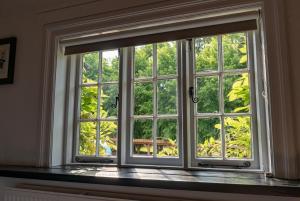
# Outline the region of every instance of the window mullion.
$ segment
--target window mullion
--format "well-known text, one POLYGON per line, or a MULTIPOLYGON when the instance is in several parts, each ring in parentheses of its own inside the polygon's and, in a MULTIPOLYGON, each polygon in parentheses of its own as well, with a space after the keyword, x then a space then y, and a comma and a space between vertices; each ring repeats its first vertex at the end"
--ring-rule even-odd
POLYGON ((153 44, 153 100, 153 132, 152 130, 153 136, 153 157, 156 157, 157 155, 157 108, 158 104, 157 99, 157 44, 153 44))
POLYGON ((224 68, 223 55, 222 36, 220 36, 222 35, 218 36, 218 59, 219 73, 220 71, 219 78, 219 108, 221 116, 220 117, 221 128, 220 131, 222 144, 222 158, 225 159, 225 140, 224 121, 224 90, 223 83, 224 75, 223 70, 224 68))
POLYGON ((124 71, 123 70, 123 53, 122 49, 119 48, 118 50, 119 56, 119 74, 118 91, 118 95, 119 99, 118 104, 117 123, 118 127, 117 134, 117 165, 120 166, 121 164, 121 160, 122 154, 121 156, 122 142, 122 135, 121 137, 122 129, 122 116, 123 110, 122 112, 123 100, 123 89, 122 91, 123 75, 124 71))
POLYGON ((99 56, 98 75, 98 85, 97 108, 97 114, 96 131, 96 156, 99 157, 99 152, 100 132, 100 121, 101 123, 100 117, 100 113, 101 105, 100 107, 101 101, 100 103, 101 95, 101 84, 102 66, 102 52, 100 51, 98 52, 99 56))

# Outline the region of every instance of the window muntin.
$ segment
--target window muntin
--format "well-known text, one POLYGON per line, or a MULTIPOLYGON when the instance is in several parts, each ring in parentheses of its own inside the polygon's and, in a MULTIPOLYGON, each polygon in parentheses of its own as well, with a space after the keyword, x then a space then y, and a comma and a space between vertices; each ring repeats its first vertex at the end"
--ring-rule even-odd
POLYGON ((118 141, 117 137, 118 119, 118 109, 116 99, 118 97, 119 83, 119 54, 118 50, 110 50, 108 51, 101 51, 84 54, 82 56, 82 64, 80 69, 79 102, 79 118, 77 119, 78 133, 78 141, 79 141, 76 152, 76 156, 99 157, 116 157, 117 153, 117 145, 118 141))
POLYGON ((134 47, 133 66, 133 71, 131 83, 132 91, 132 107, 130 116, 130 120, 132 125, 131 130, 131 157, 164 158, 178 158, 179 154, 178 145, 179 136, 178 115, 178 101, 177 46, 177 41, 168 42, 138 46, 134 47))
POLYGON ((254 127, 255 115, 252 111, 252 107, 255 103, 254 93, 250 92, 253 90, 253 71, 248 58, 253 52, 248 43, 253 43, 251 35, 254 32, 248 32, 244 33, 235 33, 203 38, 196 38, 189 44, 193 46, 193 54, 194 68, 189 70, 193 79, 192 83, 196 90, 196 94, 200 101, 191 105, 193 114, 191 114, 192 138, 195 142, 192 147, 192 155, 194 167, 200 164, 207 164, 215 160, 217 164, 233 165, 244 164, 238 162, 246 160, 250 162, 257 161, 257 151, 253 152, 257 147, 253 142, 257 134, 256 128, 254 127))

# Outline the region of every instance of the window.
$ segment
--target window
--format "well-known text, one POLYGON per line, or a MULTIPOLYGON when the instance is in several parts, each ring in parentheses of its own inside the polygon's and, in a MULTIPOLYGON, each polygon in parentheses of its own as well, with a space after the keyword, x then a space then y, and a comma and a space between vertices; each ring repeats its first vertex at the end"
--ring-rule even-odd
POLYGON ((78 144, 76 150, 76 161, 82 161, 86 157, 96 157, 92 160, 96 161, 96 158, 106 157, 112 159, 105 162, 114 162, 117 154, 118 130, 118 107, 119 71, 119 55, 118 50, 112 50, 108 51, 104 51, 87 53, 82 55, 80 72, 79 101, 79 116, 77 122, 77 129, 78 135, 77 140, 78 144))
POLYGON ((195 165, 204 166, 219 165, 223 166, 232 165, 243 167, 257 166, 258 150, 256 139, 257 137, 257 129, 255 126, 255 111, 253 110, 255 103, 255 94, 252 90, 255 84, 252 59, 255 50, 248 44, 253 44, 253 32, 242 32, 209 37, 197 38, 189 42, 193 49, 191 57, 194 68, 189 69, 191 78, 190 85, 194 88, 190 88, 192 94, 196 95, 191 108, 191 122, 193 145, 192 157, 195 165))
POLYGON ((87 162, 116 163, 120 165, 140 165, 169 166, 189 168, 232 168, 261 169, 263 145, 261 140, 264 127, 260 125, 266 122, 257 116, 265 113, 263 93, 265 89, 258 78, 263 77, 263 67, 259 66, 260 54, 256 26, 256 20, 244 22, 236 22, 208 27, 186 29, 134 37, 109 40, 89 44, 66 47, 66 55, 72 54, 79 58, 77 86, 78 90, 75 107, 76 113, 74 122, 75 126, 74 134, 75 139, 73 162, 87 162))
POLYGON ((131 88, 130 110, 129 121, 131 126, 130 131, 130 140, 126 143, 131 151, 128 160, 131 163, 148 163, 145 161, 160 161, 159 164, 169 164, 169 162, 164 163, 167 159, 179 162, 180 137, 180 127, 179 110, 181 110, 179 102, 179 90, 178 86, 180 80, 178 74, 178 50, 179 42, 173 41, 166 42, 133 47, 133 63, 130 69, 131 79, 128 83, 131 88))

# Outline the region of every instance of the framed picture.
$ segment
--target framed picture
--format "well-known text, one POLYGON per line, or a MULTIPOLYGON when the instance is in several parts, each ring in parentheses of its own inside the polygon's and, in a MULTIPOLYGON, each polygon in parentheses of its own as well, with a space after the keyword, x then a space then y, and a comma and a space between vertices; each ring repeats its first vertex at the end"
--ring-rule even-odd
POLYGON ((11 38, 0 39, 0 84, 9 84, 13 83, 14 71, 15 60, 16 48, 16 39, 15 37, 11 37, 11 38))

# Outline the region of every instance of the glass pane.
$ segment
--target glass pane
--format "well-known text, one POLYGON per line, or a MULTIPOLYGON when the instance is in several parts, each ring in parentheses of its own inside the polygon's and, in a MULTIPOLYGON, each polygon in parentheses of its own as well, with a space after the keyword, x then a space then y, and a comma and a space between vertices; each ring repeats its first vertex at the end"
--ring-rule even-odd
POLYGON ((100 129, 99 155, 102 156, 116 156, 117 146, 117 129, 118 129, 116 121, 101 121, 100 124, 100 129))
POLYGON ((224 109, 225 113, 240 113, 249 112, 250 110, 250 94, 249 77, 248 73, 243 73, 245 74, 231 75, 224 76, 224 109))
POLYGON ((217 71, 218 69, 218 40, 217 36, 213 36, 215 37, 209 37, 199 38, 195 39, 195 57, 196 67, 195 71, 197 72, 210 71, 217 71))
POLYGON ((158 106, 158 113, 161 114, 176 114, 177 112, 177 80, 175 79, 171 79, 169 80, 159 80, 157 83, 157 90, 158 96, 157 94, 158 106))
POLYGON ((157 156, 160 157, 176 157, 178 156, 177 137, 177 120, 175 119, 159 119, 157 122, 157 156))
POLYGON ((82 155, 93 155, 93 157, 96 153, 96 123, 94 122, 81 122, 80 125, 79 144, 79 154, 82 155))
POLYGON ((137 115, 149 115, 153 113, 153 84, 151 83, 135 83, 134 86, 134 114, 137 115))
POLYGON ((170 42, 159 43, 157 44, 157 48, 158 66, 158 75, 172 75, 176 74, 177 64, 176 57, 177 53, 176 42, 174 41, 170 42))
POLYGON ((211 76, 207 77, 198 77, 197 80, 197 94, 196 94, 199 99, 199 101, 197 104, 197 112, 200 113, 217 113, 219 110, 219 81, 218 76, 211 76))
POLYGON ((99 53, 97 52, 93 52, 85 54, 83 56, 82 77, 82 82, 83 84, 88 83, 97 83, 98 81, 99 62, 99 53))
POLYGON ((225 135, 225 143, 226 155, 225 153, 226 158, 248 159, 252 158, 252 150, 251 144, 252 139, 251 136, 251 132, 250 117, 249 116, 245 117, 226 117, 224 121, 225 135))
POLYGON ((119 55, 118 50, 112 50, 108 51, 103 51, 102 54, 102 80, 103 82, 114 81, 118 81, 119 79, 119 55))
POLYGON ((206 118, 202 119, 198 119, 197 122, 197 145, 196 156, 200 158, 203 157, 221 157, 222 155, 222 144, 220 132, 221 128, 220 119, 218 118, 206 118))
POLYGON ((153 147, 152 128, 152 120, 136 120, 134 121, 133 136, 133 143, 132 147, 133 147, 132 153, 135 155, 141 155, 152 156, 153 154, 153 147))
POLYGON ((98 87, 96 86, 93 86, 89 87, 82 87, 81 90, 80 114, 80 118, 83 119, 92 119, 97 117, 97 111, 98 93, 98 87))
POLYGON ((100 104, 101 102, 100 111, 100 117, 102 118, 113 117, 117 117, 118 111, 118 105, 116 105, 116 98, 118 95, 118 85, 116 84, 106 84, 108 85, 103 85, 101 88, 101 95, 100 104))
POLYGON ((238 69, 247 68, 247 48, 246 37, 245 33, 235 33, 233 34, 229 34, 223 35, 222 39, 224 55, 224 68, 225 70, 234 69, 238 69))
POLYGON ((134 76, 135 78, 146 77, 152 77, 153 56, 153 46, 151 43, 150 45, 146 45, 138 46, 135 47, 134 64, 134 76))

